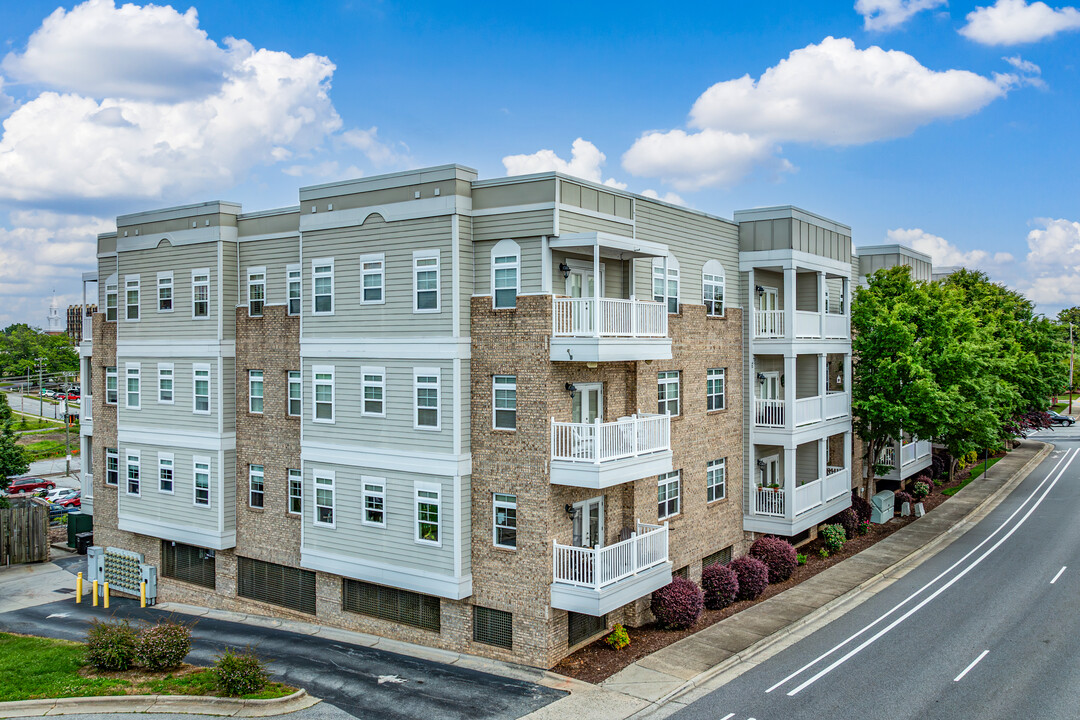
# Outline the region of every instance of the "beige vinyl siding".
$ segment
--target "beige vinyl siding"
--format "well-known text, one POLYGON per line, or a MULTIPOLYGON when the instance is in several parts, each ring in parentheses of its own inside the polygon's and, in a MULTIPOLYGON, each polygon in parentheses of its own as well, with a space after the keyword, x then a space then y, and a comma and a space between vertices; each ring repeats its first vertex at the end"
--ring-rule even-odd
MULTIPOLYGON (((305 358, 303 362, 304 422, 304 437, 327 443, 360 449, 369 448, 421 449, 426 452, 450 453, 453 449, 453 365, 451 360, 353 359, 321 359, 305 358), (414 428, 414 367, 440 368, 440 430, 419 430, 414 428), (313 396, 313 365, 334 365, 334 424, 312 421, 313 396), (361 366, 385 367, 385 417, 361 416, 362 385, 361 366)), ((467 397, 469 387, 466 382, 462 391, 467 397)))
POLYGON ((796 310, 818 312, 817 289, 817 272, 798 272, 796 275, 796 310))
POLYGON ((466 337, 470 335, 471 319, 471 296, 475 294, 474 279, 475 247, 472 241, 472 217, 458 215, 459 255, 458 264, 460 289, 457 301, 460 311, 460 323, 459 332, 461 336, 466 337))
POLYGON ((573 233, 599 231, 627 237, 633 237, 634 229, 632 224, 628 221, 621 221, 615 217, 603 218, 571 212, 564 208, 560 209, 559 228, 560 236, 573 233))
POLYGON ((234 476, 235 456, 225 462, 226 475, 222 473, 222 463, 218 452, 184 448, 171 444, 120 444, 120 481, 118 495, 118 515, 149 522, 160 522, 169 526, 224 533, 235 530, 235 481, 234 476), (209 458, 211 479, 210 506, 195 506, 194 501, 194 456, 209 458), (128 450, 138 450, 140 454, 141 491, 139 497, 126 494, 126 456, 128 450), (158 452, 172 453, 174 457, 173 475, 174 489, 173 495, 158 491, 158 452), (232 497, 232 506, 226 505, 225 526, 221 526, 219 504, 222 490, 227 502, 232 497))
MULTIPOLYGON (((781 272, 759 269, 755 269, 754 274, 754 283, 765 288, 774 288, 777 290, 778 302, 778 309, 782 310, 785 309, 785 293, 784 274, 781 272)), ((755 299, 753 307, 757 307, 757 303, 755 299)))
POLYGON ((379 215, 370 215, 363 226, 305 233, 303 243, 303 337, 406 337, 449 336, 452 331, 452 286, 451 219, 447 216, 387 223, 379 215), (436 313, 413 313, 413 250, 440 250, 440 311, 436 313), (334 258, 334 315, 312 315, 312 260, 334 258), (384 254, 384 304, 362 304, 360 256, 378 253, 384 254))
POLYGON ((525 237, 552 236, 553 232, 554 215, 552 210, 538 210, 479 216, 473 218, 473 235, 475 241, 490 240, 500 240, 506 238, 516 239, 525 237))
POLYGON ((838 277, 830 277, 825 278, 825 283, 828 301, 827 312, 837 313, 841 311, 842 305, 841 299, 843 295, 843 279, 838 277))
POLYGON ((555 199, 555 180, 550 178, 540 180, 493 185, 481 185, 472 189, 472 206, 474 210, 485 210, 497 208, 553 203, 555 199))
POLYGON ((804 484, 818 479, 819 472, 817 452, 818 454, 818 442, 811 442, 799 445, 796 449, 796 477, 789 480, 796 480, 796 484, 804 484))
MULTIPOLYGON (((104 313, 106 308, 106 286, 108 278, 113 274, 118 272, 117 267, 118 258, 114 256, 112 257, 98 258, 97 308, 99 313, 104 313)), ((156 271, 155 273, 155 284, 156 282, 156 271)))
MULTIPOLYGON (((225 356, 221 361, 221 379, 223 386, 223 431, 227 433, 235 431, 236 409, 236 379, 235 358, 225 356)), ((212 366, 211 373, 213 376, 216 363, 212 366)), ((216 401, 212 397, 212 403, 216 401)))
POLYGON ((818 395, 818 356, 809 354, 799 354, 796 359, 796 399, 812 397, 818 395))
MULTIPOLYGON (((362 560, 450 576, 454 574, 454 544, 463 541, 454 525, 453 502, 453 478, 449 477, 325 463, 304 462, 304 484, 303 547, 362 560), (440 485, 440 524, 441 546, 415 542, 414 481, 440 485), (363 501, 361 476, 385 478, 385 529, 362 524, 363 501), (331 470, 334 474, 334 528, 314 524, 314 476, 317 470, 331 470)), ((470 554, 469 547, 464 545, 463 562, 470 554)), ((462 493, 467 496, 470 490, 466 484, 462 493)))
MULTIPOLYGON (((620 261, 606 258, 601 260, 604 273, 604 285, 600 292, 603 297, 620 298, 628 298, 630 294, 629 289, 630 285, 631 261, 620 261)), ((558 270, 559 265, 565 261, 571 266, 582 265, 592 268, 593 258, 588 256, 571 254, 556 250, 552 251, 553 293, 557 295, 567 295, 567 281, 558 270)), ((651 299, 651 290, 649 295, 640 299, 651 299)))
MULTIPOLYGON (((170 429, 216 433, 218 428, 218 403, 216 394, 220 377, 216 358, 160 358, 123 356, 118 359, 118 423, 119 427, 166 431, 170 429), (211 370, 211 414, 193 414, 193 364, 210 364, 211 370), (141 410, 130 410, 125 407, 125 364, 130 363, 140 363, 140 388, 141 410), (171 362, 173 366, 173 404, 158 403, 158 362, 171 362)), ((233 413, 227 412, 227 423, 231 422, 228 418, 233 413)), ((226 387, 226 398, 231 394, 226 387)))
POLYGON ((236 507, 237 499, 236 476, 236 450, 227 450, 222 453, 223 459, 223 470, 222 474, 224 505, 224 531, 233 532, 236 528, 236 507))
MULTIPOLYGON (((542 279, 542 241, 541 237, 525 238, 512 238, 519 246, 521 255, 519 271, 520 293, 534 294, 543 292, 542 279)), ((485 240, 473 243, 474 278, 475 278, 473 294, 480 295, 492 295, 491 272, 491 253, 498 240, 485 240)), ((554 261, 553 268, 557 268, 558 262, 554 261)))
POLYGON ((294 233, 298 232, 299 222, 299 212, 282 212, 271 214, 261 215, 256 213, 254 217, 240 216, 237 223, 239 239, 256 235, 263 235, 287 232, 294 233))
POLYGON ((283 305, 287 303, 286 290, 286 265, 299 263, 299 236, 294 237, 239 243, 240 258, 239 271, 239 304, 245 306, 248 301, 248 288, 247 281, 248 269, 252 267, 266 267, 265 305, 283 305))
POLYGON ((851 237, 802 220, 789 218, 748 221, 739 224, 739 234, 740 246, 743 251, 761 251, 787 249, 800 251, 834 259, 846 263, 852 261, 851 237))
MULTIPOLYGON (((462 390, 461 403, 461 454, 471 453, 471 367, 469 360, 462 360, 460 364, 461 368, 461 386, 462 390)), ((452 404, 452 387, 450 403, 452 404)))
MULTIPOLYGON (((118 330, 118 341, 168 341, 181 339, 212 340, 217 338, 217 324, 214 319, 217 308, 217 285, 219 281, 217 270, 218 242, 209 242, 173 247, 165 240, 153 249, 120 252, 119 257, 119 300, 118 321, 123 327, 118 330), (210 268, 211 293, 210 318, 196 320, 192 318, 192 298, 191 271, 197 268, 210 268), (136 274, 140 275, 140 321, 124 321, 124 277, 136 274), (157 312, 157 272, 166 270, 173 271, 173 312, 157 312)), ((104 282, 100 282, 102 302, 104 308, 104 282)))
POLYGON ((560 179, 560 204, 619 217, 628 220, 633 220, 633 204, 631 198, 624 195, 617 194, 597 188, 560 179))
MULTIPOLYGON (((224 293, 222 305, 222 339, 231 339, 235 337, 235 308, 239 301, 238 243, 228 242, 220 242, 222 257, 222 280, 224 293)), ((211 292, 213 295, 214 289, 212 284, 211 292)))

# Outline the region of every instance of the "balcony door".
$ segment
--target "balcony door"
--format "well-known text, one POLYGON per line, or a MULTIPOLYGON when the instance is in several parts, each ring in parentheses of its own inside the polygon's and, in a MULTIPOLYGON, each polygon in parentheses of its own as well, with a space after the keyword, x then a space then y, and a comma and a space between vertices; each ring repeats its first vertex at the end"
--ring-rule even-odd
MULTIPOLYGON (((595 297, 594 273, 592 265, 567 260, 567 264, 571 269, 566 281, 566 295, 583 301, 579 304, 575 303, 571 316, 572 330, 573 334, 589 334, 593 332, 594 311, 593 304, 590 299, 595 297)), ((600 273, 600 295, 603 295, 604 268, 601 264, 600 273)))
POLYGON ((779 456, 775 455, 760 459, 759 473, 760 485, 763 487, 768 487, 774 484, 780 484, 779 473, 779 456))
POLYGON ((583 501, 574 504, 573 535, 573 545, 579 547, 602 547, 604 543, 603 535, 604 531, 604 498, 602 496, 583 501))
POLYGON ((764 311, 774 311, 779 310, 778 295, 778 289, 774 287, 764 287, 762 292, 759 296, 759 310, 764 311))
POLYGON ((602 409, 602 383, 576 383, 577 390, 572 400, 572 423, 594 423, 598 417, 603 418, 602 409))

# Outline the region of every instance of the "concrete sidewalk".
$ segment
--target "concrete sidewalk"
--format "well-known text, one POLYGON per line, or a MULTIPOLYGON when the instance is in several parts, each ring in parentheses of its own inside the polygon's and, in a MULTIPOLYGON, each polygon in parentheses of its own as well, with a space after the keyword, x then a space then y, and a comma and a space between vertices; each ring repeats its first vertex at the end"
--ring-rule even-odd
POLYGON ((588 716, 593 720, 612 720, 648 714, 705 683, 721 684, 743 673, 889 585, 974 524, 974 518, 987 511, 1051 452, 1052 445, 1030 440, 992 466, 989 479, 978 478, 936 509, 867 549, 784 592, 642 658, 606 680, 590 693, 574 693, 525 717, 533 720, 588 716))

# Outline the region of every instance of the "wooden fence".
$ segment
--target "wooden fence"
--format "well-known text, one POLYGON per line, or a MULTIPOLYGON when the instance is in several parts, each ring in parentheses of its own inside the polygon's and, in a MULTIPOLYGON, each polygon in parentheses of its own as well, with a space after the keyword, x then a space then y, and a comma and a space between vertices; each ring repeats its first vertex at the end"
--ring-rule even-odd
POLYGON ((30 505, 26 507, 0 508, 0 566, 23 563, 49 561, 49 524, 48 509, 40 505, 30 505))

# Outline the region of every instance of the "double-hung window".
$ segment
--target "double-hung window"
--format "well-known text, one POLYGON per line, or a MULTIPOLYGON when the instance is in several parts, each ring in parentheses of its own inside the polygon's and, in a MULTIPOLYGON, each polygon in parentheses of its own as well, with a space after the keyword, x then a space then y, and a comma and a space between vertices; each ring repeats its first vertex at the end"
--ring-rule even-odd
POLYGON ((517 522, 517 508, 516 495, 493 493, 493 519, 494 523, 493 532, 493 541, 495 546, 505 548, 516 548, 517 522))
POLYGON ((313 292, 312 299, 312 311, 314 315, 333 315, 334 274, 334 259, 313 259, 312 264, 313 292))
POLYGON ((361 277, 362 281, 361 302, 365 304, 380 304, 384 302, 384 255, 380 254, 361 256, 361 277))
POLYGON ((437 484, 422 482, 416 482, 414 486, 415 517, 416 531, 415 540, 419 543, 441 545, 440 501, 441 487, 437 484))
POLYGON ((193 457, 194 473, 194 502, 195 506, 210 507, 210 458, 206 457, 193 457))
POLYGON ((119 454, 117 448, 106 448, 106 462, 105 485, 118 486, 119 470, 119 454))
POLYGON ((174 454, 162 452, 158 454, 158 469, 159 491, 160 493, 174 494, 174 454))
POLYGON ((173 271, 163 271, 157 273, 157 282, 158 312, 172 312, 174 300, 173 295, 173 271))
POLYGON ((414 368, 414 386, 415 406, 414 429, 440 430, 440 402, 439 398, 440 382, 440 372, 438 368, 414 368))
POLYGON ((249 370, 249 413, 262 414, 264 402, 264 372, 261 370, 249 370))
POLYGON ((105 400, 106 404, 116 405, 118 402, 118 371, 116 366, 107 366, 105 374, 106 380, 106 395, 105 400))
POLYGON ((679 312, 679 268, 673 264, 673 258, 668 258, 667 281, 665 285, 662 261, 654 261, 653 276, 654 300, 658 302, 667 302, 669 314, 675 314, 679 312))
POLYGON ((249 506, 253 508, 264 508, 264 466, 251 464, 249 467, 249 506))
POLYGON ((195 364, 193 367, 193 412, 201 414, 210 414, 210 364, 195 364))
POLYGON ((335 483, 335 477, 333 471, 317 470, 314 473, 314 524, 325 526, 334 527, 335 483))
POLYGON ((495 429, 516 430, 516 376, 508 375, 495 375, 493 379, 493 401, 494 425, 495 429))
POLYGON ((126 451, 126 494, 140 496, 140 453, 136 450, 126 451))
POLYGON ((140 377, 140 363, 127 363, 125 367, 126 409, 139 410, 141 406, 140 377))
POLYGON ((248 277, 248 283, 247 287, 248 295, 248 314, 252 317, 258 317, 263 315, 263 311, 266 295, 266 271, 265 267, 252 267, 247 269, 248 277))
POLYGON ((680 414, 680 390, 679 385, 680 371, 663 371, 658 373, 658 414, 676 416, 680 414))
POLYGON ((724 297, 725 293, 725 277, 722 265, 718 261, 710 260, 705 263, 703 270, 703 299, 707 316, 719 317, 724 315, 725 309, 724 297))
POLYGON ((118 285, 115 280, 112 282, 107 282, 105 286, 105 309, 107 321, 116 321, 118 312, 118 285))
POLYGON ((372 526, 386 528, 386 500, 385 479, 379 478, 362 476, 361 481, 363 489, 363 509, 362 524, 372 526))
POLYGON ((707 411, 725 409, 725 382, 726 368, 709 368, 707 371, 706 387, 707 395, 707 411))
POLYGON ((300 371, 288 371, 288 402, 287 413, 291 416, 300 416, 302 413, 302 377, 300 371))
POLYGON ((492 260, 493 299, 495 308, 515 308, 517 295, 520 291, 520 251, 516 243, 510 239, 499 242, 493 249, 492 260))
POLYGON ((707 502, 711 502, 722 499, 726 496, 726 458, 715 460, 707 462, 707 502))
POLYGON ((129 321, 135 321, 139 320, 140 303, 140 275, 129 275, 125 277, 125 319, 129 321))
POLYGON ((362 416, 385 417, 385 367, 361 367, 363 394, 361 412, 362 416))
POLYGON ((303 505, 303 492, 302 471, 298 469, 288 469, 288 512, 291 514, 301 514, 303 505))
POLYGON ((173 363, 158 363, 157 367, 158 379, 158 403, 169 404, 174 404, 174 367, 173 363))
POLYGON ((293 264, 286 267, 287 285, 286 289, 287 305, 287 311, 289 315, 295 316, 300 314, 301 310, 302 297, 301 282, 301 266, 297 264, 293 264))
POLYGON ((313 366, 313 422, 319 422, 334 423, 334 401, 335 395, 334 366, 313 366))
POLYGON ((658 475, 658 519, 662 520, 678 514, 680 510, 681 482, 680 470, 658 475))
POLYGON ((209 269, 198 269, 192 271, 192 291, 193 295, 192 318, 204 318, 209 317, 210 291, 210 273, 209 269))
POLYGON ((440 312, 440 273, 439 269, 440 257, 440 250, 415 250, 413 254, 414 313, 440 312))

